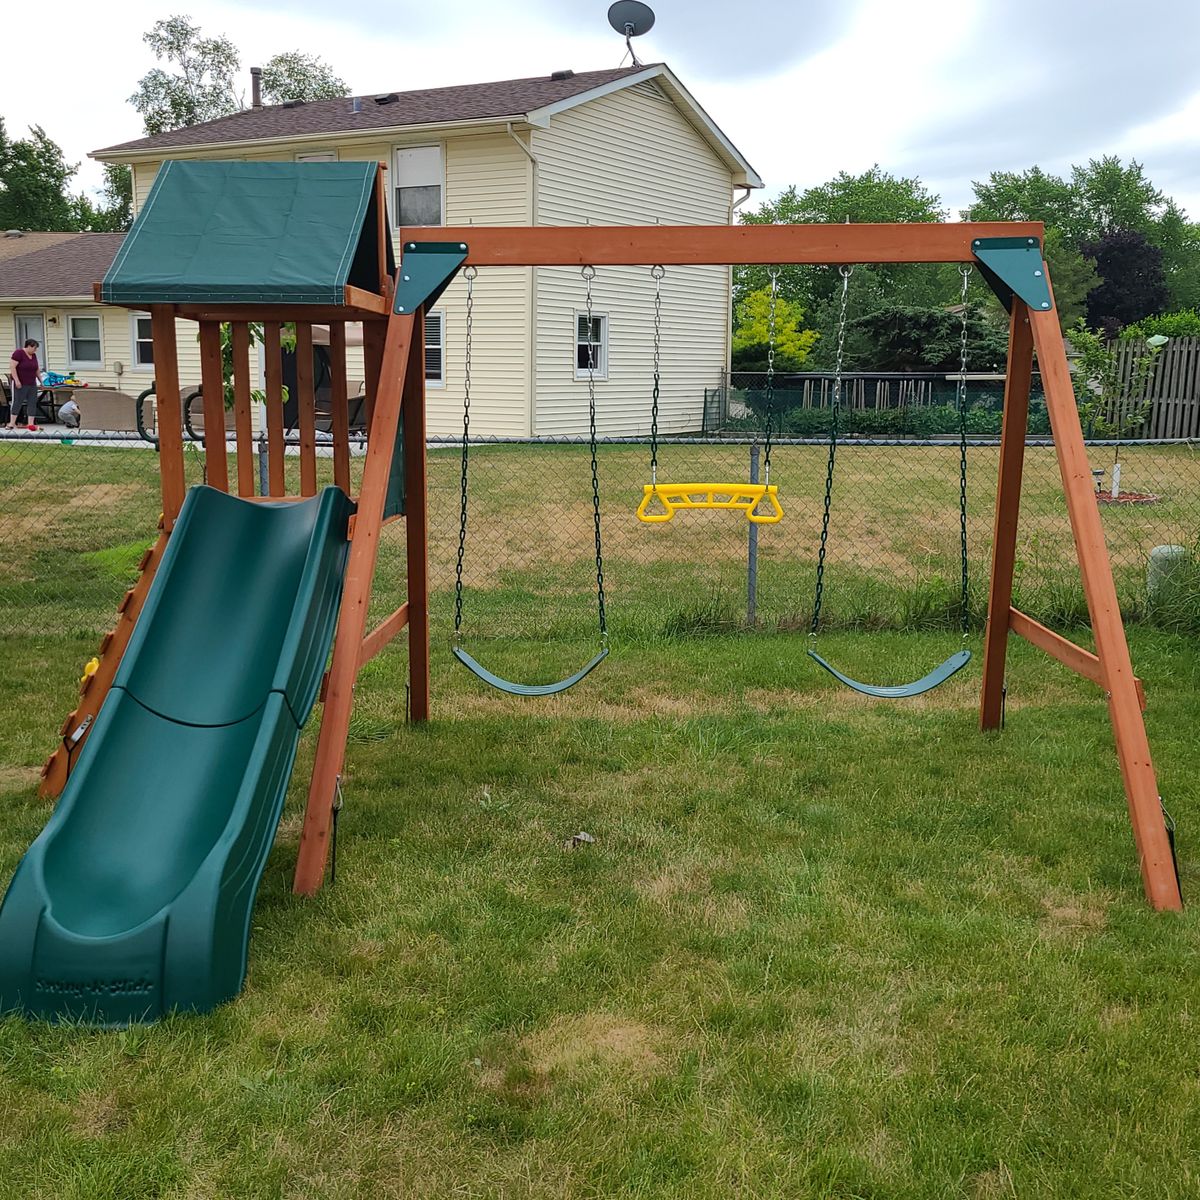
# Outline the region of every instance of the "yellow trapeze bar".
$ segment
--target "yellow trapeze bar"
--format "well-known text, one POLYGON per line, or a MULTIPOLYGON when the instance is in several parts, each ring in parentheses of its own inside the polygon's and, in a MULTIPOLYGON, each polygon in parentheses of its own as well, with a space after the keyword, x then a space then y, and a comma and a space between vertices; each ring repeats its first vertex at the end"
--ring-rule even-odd
POLYGON ((781 520, 784 514, 778 499, 776 485, 744 483, 697 483, 663 484, 644 484, 644 496, 637 510, 637 518, 646 523, 663 523, 671 520, 679 509, 722 509, 743 511, 749 521, 756 523, 775 523, 781 520), (663 512, 650 512, 649 507, 656 497, 663 507, 663 512), (755 511, 764 499, 768 509, 761 513, 755 511))

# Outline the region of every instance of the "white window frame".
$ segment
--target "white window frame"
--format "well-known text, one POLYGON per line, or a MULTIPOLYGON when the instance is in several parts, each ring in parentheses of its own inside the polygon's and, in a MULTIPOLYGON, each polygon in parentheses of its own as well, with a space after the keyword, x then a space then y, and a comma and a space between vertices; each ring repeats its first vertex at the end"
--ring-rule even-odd
POLYGON ((131 338, 130 371, 139 373, 154 374, 154 363, 141 363, 138 356, 138 343, 149 341, 153 347, 153 338, 142 338, 138 336, 138 320, 151 321, 151 315, 145 312, 131 311, 130 315, 131 325, 131 338))
POLYGON ((308 153, 297 153, 294 157, 294 161, 299 162, 334 162, 338 161, 338 152, 335 150, 326 150, 324 151, 316 151, 308 153))
MULTIPOLYGON (((427 313, 425 317, 435 316, 439 318, 440 340, 437 344, 440 354, 440 374, 436 377, 430 376, 426 370, 425 383, 428 388, 444 388, 446 384, 446 318, 444 310, 434 309, 427 313)), ((431 347, 427 339, 425 344, 426 352, 431 347)))
POLYGON ((102 313, 95 314, 68 314, 66 318, 67 322, 67 357, 70 367, 104 367, 104 322, 102 313), (98 335, 96 339, 87 338, 79 340, 97 340, 99 344, 99 358, 94 360, 86 359, 79 359, 74 356, 74 343, 76 339, 74 332, 74 322, 81 319, 96 320, 98 327, 98 335))
MULTIPOLYGON (((591 314, 593 321, 599 320, 601 324, 598 361, 592 375, 596 382, 607 381, 609 369, 610 324, 608 312, 593 310, 591 314)), ((587 367, 580 367, 578 351, 581 345, 578 334, 580 320, 588 317, 587 309, 576 309, 573 315, 572 338, 572 360, 574 371, 574 379, 585 381, 590 377, 587 367)))
MULTIPOLYGON (((439 158, 439 177, 437 182, 440 192, 440 210, 438 226, 446 225, 446 151, 444 142, 436 142, 408 145, 397 145, 393 147, 392 164, 391 194, 389 198, 393 209, 393 221, 396 228, 400 228, 400 207, 396 193, 402 187, 399 154, 416 150, 436 150, 439 158)), ((417 184, 412 186, 433 186, 428 184, 417 184)))

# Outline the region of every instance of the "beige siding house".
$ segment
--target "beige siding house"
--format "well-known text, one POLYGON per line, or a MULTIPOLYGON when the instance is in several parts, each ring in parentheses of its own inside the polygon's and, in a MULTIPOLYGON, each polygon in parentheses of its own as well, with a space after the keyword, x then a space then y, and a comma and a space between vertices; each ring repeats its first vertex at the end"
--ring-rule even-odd
MULTIPOLYGON (((393 225, 729 224, 738 192, 762 185, 758 176, 664 64, 290 105, 258 106, 216 121, 99 150, 92 157, 132 166, 135 210, 143 204, 160 165, 167 157, 293 161, 331 158, 382 162, 388 168, 393 225)), ((556 268, 483 269, 474 284, 472 428, 480 433, 522 436, 586 432, 587 374, 578 370, 581 337, 587 345, 584 284, 578 271, 556 268)), ((731 276, 727 268, 671 268, 663 282, 662 427, 682 431, 700 428, 705 387, 712 388, 729 356, 731 276)), ((594 336, 598 338, 597 402, 603 434, 634 434, 649 430, 654 286, 647 268, 601 269, 593 282, 594 336)), ((465 282, 458 277, 442 296, 431 330, 428 370, 430 432, 447 436, 460 430, 465 342, 465 282)), ((131 317, 120 312, 104 314, 105 361, 94 376, 111 383, 111 360, 120 350, 126 391, 133 347, 131 317)), ((199 374, 185 335, 181 340, 183 381, 199 374)))
MULTIPOLYGON (((73 374, 93 387, 116 389, 134 395, 148 387, 153 377, 147 316, 93 303, 92 285, 103 276, 124 239, 121 233, 22 233, 10 231, 0 237, 0 327, 15 348, 31 336, 40 342, 39 357, 44 368, 62 375, 73 374)), ((194 326, 179 322, 182 381, 199 383, 199 359, 194 326)))

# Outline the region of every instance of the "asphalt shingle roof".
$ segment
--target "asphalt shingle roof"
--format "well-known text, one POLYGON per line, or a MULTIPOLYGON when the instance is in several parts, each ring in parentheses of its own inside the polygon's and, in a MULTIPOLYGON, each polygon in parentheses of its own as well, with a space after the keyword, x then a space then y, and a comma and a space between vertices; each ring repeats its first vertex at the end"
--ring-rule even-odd
POLYGON ((308 102, 291 107, 275 105, 249 109, 205 123, 111 146, 94 152, 98 157, 140 151, 266 139, 366 132, 413 125, 451 123, 502 117, 517 117, 645 70, 645 66, 571 74, 562 79, 548 76, 384 94, 393 98, 384 103, 377 95, 308 102))
POLYGON ((124 239, 125 233, 80 233, 66 236, 67 240, 18 256, 0 260, 0 298, 49 299, 92 295, 93 284, 104 277, 124 239))
POLYGON ((7 231, 0 236, 0 261, 6 260, 41 250, 69 239, 77 235, 70 232, 23 231, 17 236, 8 236, 7 231))

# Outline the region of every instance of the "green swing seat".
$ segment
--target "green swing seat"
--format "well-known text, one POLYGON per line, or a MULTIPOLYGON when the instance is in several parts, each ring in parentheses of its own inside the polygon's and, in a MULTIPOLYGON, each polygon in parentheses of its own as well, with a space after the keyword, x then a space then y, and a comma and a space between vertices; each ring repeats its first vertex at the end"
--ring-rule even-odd
MULTIPOLYGON (((595 656, 576 672, 558 681, 542 684, 525 684, 506 679, 489 670, 457 643, 462 630, 464 597, 463 568, 467 539, 471 387, 471 331, 474 308, 474 283, 478 269, 470 265, 464 272, 466 287, 466 327, 467 331, 464 378, 464 414, 461 447, 461 501, 455 584, 454 630, 455 643, 451 647, 452 656, 485 684, 503 693, 528 698, 545 697, 565 692, 588 676, 609 654, 604 588, 599 481, 594 357, 588 364, 589 430, 598 620, 601 648, 595 656)), ((586 265, 580 272, 587 285, 586 308, 590 328, 592 306, 592 281, 595 269, 586 265)))
POLYGON ((882 699, 898 699, 915 697, 938 687, 968 664, 972 656, 970 650, 960 650, 922 677, 909 683, 889 686, 867 684, 853 679, 837 669, 813 650, 808 650, 809 657, 844 685, 862 694, 882 699))
POLYGON ((542 697, 564 692, 582 680, 607 657, 609 650, 605 647, 578 671, 560 681, 537 685, 512 682, 491 672, 460 647, 454 646, 451 651, 454 657, 481 680, 496 689, 508 694, 525 697, 542 697))

